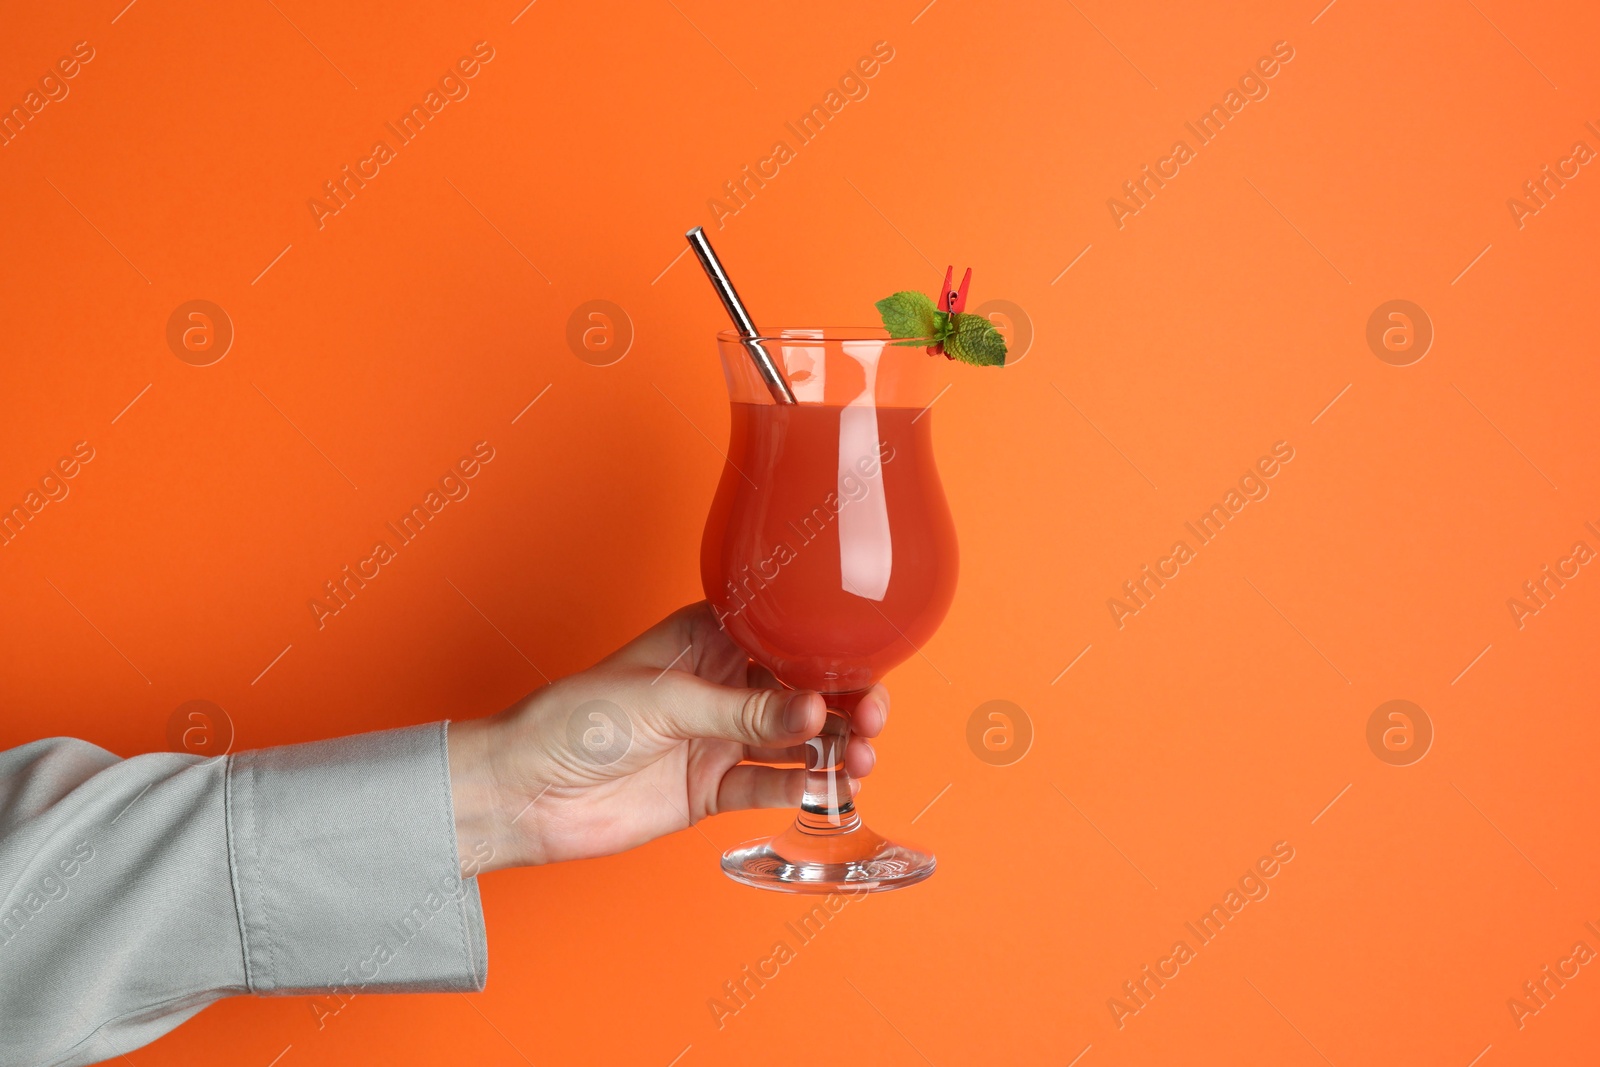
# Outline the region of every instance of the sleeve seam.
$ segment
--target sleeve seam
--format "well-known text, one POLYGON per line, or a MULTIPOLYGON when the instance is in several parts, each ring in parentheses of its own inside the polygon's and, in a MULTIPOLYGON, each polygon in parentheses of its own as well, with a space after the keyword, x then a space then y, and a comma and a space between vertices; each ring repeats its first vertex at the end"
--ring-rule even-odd
POLYGON ((223 790, 225 830, 227 843, 229 878, 239 932, 246 988, 253 992, 256 988, 252 973, 251 956, 244 911, 244 903, 241 891, 236 847, 237 835, 234 818, 233 775, 235 757, 231 755, 225 759, 223 790))
MULTIPOLYGON (((275 988, 278 981, 278 973, 276 965, 276 947, 271 928, 270 912, 264 880, 264 868, 260 856, 260 834, 252 824, 252 843, 255 856, 255 873, 261 918, 262 938, 265 942, 267 951, 268 988, 275 988)), ((249 764, 251 784, 251 799, 252 805, 259 794, 256 762, 253 758, 249 764)), ((253 821, 254 812, 253 808, 251 813, 253 821)))
POLYGON ((462 949, 467 971, 474 985, 480 985, 477 964, 472 947, 472 934, 469 913, 471 905, 468 899, 468 892, 459 861, 459 847, 454 820, 452 787, 449 774, 448 741, 449 719, 439 723, 439 766, 443 789, 443 810, 450 860, 456 873, 457 885, 462 891, 457 898, 458 905, 457 916, 460 926, 462 949))

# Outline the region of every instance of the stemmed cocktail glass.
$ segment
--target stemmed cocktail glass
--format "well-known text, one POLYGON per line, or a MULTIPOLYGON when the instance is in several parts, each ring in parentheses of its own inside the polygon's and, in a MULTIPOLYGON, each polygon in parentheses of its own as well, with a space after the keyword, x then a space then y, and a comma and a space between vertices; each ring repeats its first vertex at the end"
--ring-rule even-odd
POLYGON ((761 338, 724 330, 717 338, 732 407, 728 458, 704 532, 701 561, 703 587, 722 625, 736 642, 787 686, 818 690, 830 707, 826 727, 809 747, 802 806, 793 826, 775 837, 749 842, 725 853, 722 864, 729 877, 758 887, 796 892, 826 892, 841 888, 894 889, 922 881, 936 869, 933 854, 885 839, 865 826, 855 808, 843 758, 849 735, 847 714, 866 690, 918 649, 939 626, 954 596, 958 563, 955 530, 933 458, 931 409, 948 362, 916 347, 893 346, 882 329, 774 329, 761 338), (782 370, 796 402, 783 404, 762 376, 751 352, 765 353, 782 370))

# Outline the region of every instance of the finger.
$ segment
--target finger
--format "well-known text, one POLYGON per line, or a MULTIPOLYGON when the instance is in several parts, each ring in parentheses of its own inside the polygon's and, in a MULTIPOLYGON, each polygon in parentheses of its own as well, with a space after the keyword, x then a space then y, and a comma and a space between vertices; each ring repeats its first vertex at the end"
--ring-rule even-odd
POLYGON ((876 752, 870 742, 863 738, 852 738, 846 748, 845 757, 845 770, 854 779, 862 778, 870 774, 876 764, 876 752))
POLYGON ((743 758, 747 762, 769 765, 805 765, 808 760, 809 746, 803 744, 783 747, 747 746, 743 758))
MULTIPOLYGON (((865 693, 850 714, 850 723, 853 736, 852 748, 855 740, 879 736, 886 722, 889 700, 888 691, 879 684, 865 693)), ((807 750, 805 746, 788 746, 783 748, 749 747, 744 757, 746 761, 765 764, 805 764, 807 750)), ((751 674, 760 668, 752 663, 751 674)), ((865 772, 870 771, 870 761, 865 772)))
POLYGON ((803 771, 742 764, 731 768, 722 778, 716 800, 716 812, 725 812, 761 808, 791 808, 800 805, 803 789, 803 771))
POLYGON ((854 734, 864 737, 877 737, 885 727, 890 705, 889 691, 882 685, 874 685, 861 698, 851 713, 850 720, 851 729, 854 734))
MULTIPOLYGON (((856 706, 849 714, 851 733, 857 736, 874 737, 880 735, 886 724, 890 700, 887 689, 881 685, 876 685, 863 694, 856 706)), ((754 688, 784 688, 766 668, 752 662, 749 669, 750 686, 754 688)), ((752 755, 747 759, 758 759, 752 755)))
POLYGON ((693 673, 703 661, 724 661, 742 663, 747 659, 718 624, 708 602, 702 601, 674 612, 606 658, 605 662, 665 670, 670 668, 693 673))
POLYGON ((652 704, 653 725, 667 736, 680 739, 715 738, 761 748, 789 747, 815 735, 822 730, 826 713, 822 699, 815 692, 734 688, 678 672, 667 672, 655 687, 661 694, 652 704))
MULTIPOLYGON (((733 767, 725 774, 719 786, 715 813, 764 808, 792 808, 800 805, 804 788, 803 771, 740 764, 733 767)), ((851 780, 851 797, 859 791, 859 783, 851 780)))
MULTIPOLYGON (((744 756, 744 762, 772 766, 806 766, 813 750, 809 746, 800 745, 780 748, 760 747, 747 747, 744 756)), ((865 777, 871 773, 876 763, 875 747, 866 738, 852 737, 846 750, 845 769, 853 777, 865 777)))

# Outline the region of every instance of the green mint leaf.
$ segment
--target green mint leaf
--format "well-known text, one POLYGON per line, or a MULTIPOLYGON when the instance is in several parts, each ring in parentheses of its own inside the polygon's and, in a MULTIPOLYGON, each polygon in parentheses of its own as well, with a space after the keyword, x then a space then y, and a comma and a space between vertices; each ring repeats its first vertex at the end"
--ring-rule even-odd
POLYGON ((958 360, 978 366, 1003 366, 1007 352, 1005 340, 987 317, 975 314, 962 313, 952 316, 953 321, 944 342, 946 352, 958 360))
POLYGON ((900 347, 930 347, 937 344, 942 344, 949 335, 951 330, 951 318, 946 312, 934 311, 933 316, 934 325, 931 330, 925 333, 919 332, 914 339, 894 341, 891 346, 900 347))
POLYGON ((935 318, 938 314, 931 298, 921 292, 911 291, 900 291, 875 303, 885 328, 893 338, 933 338, 938 325, 935 318))

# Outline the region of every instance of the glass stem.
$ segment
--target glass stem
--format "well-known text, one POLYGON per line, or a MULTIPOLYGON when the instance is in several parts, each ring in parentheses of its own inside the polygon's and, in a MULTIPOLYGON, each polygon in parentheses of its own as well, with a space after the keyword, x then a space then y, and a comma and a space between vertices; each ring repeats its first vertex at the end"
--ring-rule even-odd
POLYGON ((845 753, 851 735, 848 713, 863 694, 823 694, 829 707, 822 733, 806 743, 808 754, 801 808, 796 825, 804 833, 830 836, 855 831, 862 823, 853 803, 851 779, 845 768, 845 753))

